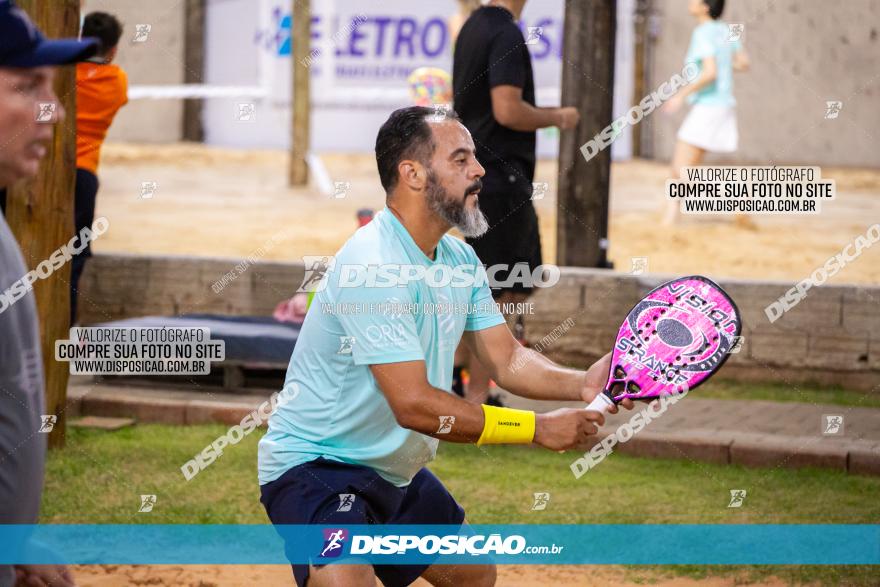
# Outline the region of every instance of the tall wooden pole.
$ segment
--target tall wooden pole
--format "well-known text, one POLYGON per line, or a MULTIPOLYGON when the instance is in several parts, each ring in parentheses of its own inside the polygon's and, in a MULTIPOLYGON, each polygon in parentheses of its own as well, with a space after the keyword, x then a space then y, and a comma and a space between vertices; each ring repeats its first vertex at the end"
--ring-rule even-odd
MULTIPOLYGON (((634 47, 634 73, 633 96, 632 104, 638 104, 642 97, 646 95, 646 76, 645 72, 646 58, 646 46, 648 31, 648 0, 635 0, 634 29, 635 40, 634 47)), ((633 157, 642 157, 642 125, 637 124, 632 127, 632 151, 633 157)))
POLYGON ((616 13, 616 0, 591 0, 587 2, 568 0, 566 4, 564 30, 564 62, 560 103, 577 107, 581 115, 580 123, 576 129, 562 132, 560 138, 557 227, 557 264, 571 266, 607 267, 608 202, 610 179, 610 147, 605 148, 587 161, 579 149, 612 122, 616 13))
POLYGON ((294 186, 306 185, 308 181, 308 169, 306 159, 309 147, 310 127, 310 65, 312 61, 309 57, 310 49, 310 29, 311 21, 310 0, 293 0, 292 19, 292 49, 291 53, 292 89, 291 141, 289 171, 289 185, 294 186))
MULTIPOLYGON (((68 242, 74 234, 73 214, 75 181, 75 122, 76 118, 75 65, 56 68, 55 92, 67 114, 62 122, 54 124, 54 137, 51 147, 41 163, 36 177, 16 183, 8 190, 7 220, 21 247, 28 269, 33 269, 64 243, 68 242)), ((46 279, 38 280, 34 285, 41 332, 41 343, 45 372, 46 413, 57 415, 57 420, 47 442, 51 448, 64 446, 66 426, 65 411, 69 364, 55 361, 54 341, 69 338, 70 302, 70 266, 68 262, 46 279)), ((79 0, 18 0, 17 4, 25 11, 48 38, 77 37, 79 30, 79 0)))
MULTIPOLYGON (((204 83, 204 46, 205 24, 205 0, 186 0, 185 7, 184 58, 185 65, 184 70, 185 83, 204 83)), ((183 122, 182 137, 184 141, 202 142, 204 138, 204 131, 202 121, 204 99, 184 99, 183 104, 183 122)))

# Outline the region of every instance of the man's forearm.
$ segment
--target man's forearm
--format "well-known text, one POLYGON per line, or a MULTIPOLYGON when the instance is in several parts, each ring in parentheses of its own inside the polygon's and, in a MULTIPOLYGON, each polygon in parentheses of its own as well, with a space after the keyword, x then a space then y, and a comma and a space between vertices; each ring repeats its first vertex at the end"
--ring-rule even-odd
POLYGON ((586 379, 586 372, 560 366, 540 353, 526 347, 518 346, 515 350, 509 363, 498 375, 498 384, 504 389, 522 397, 541 400, 581 401, 586 379))
POLYGON ((475 443, 483 432, 484 420, 483 409, 478 405, 464 400, 437 388, 428 387, 416 393, 405 403, 394 401, 390 402, 396 418, 401 426, 445 441, 461 443, 475 443))
POLYGON ((529 132, 548 127, 555 126, 559 124, 558 108, 549 108, 536 107, 524 101, 520 100, 514 111, 501 124, 506 127, 516 131, 529 132))

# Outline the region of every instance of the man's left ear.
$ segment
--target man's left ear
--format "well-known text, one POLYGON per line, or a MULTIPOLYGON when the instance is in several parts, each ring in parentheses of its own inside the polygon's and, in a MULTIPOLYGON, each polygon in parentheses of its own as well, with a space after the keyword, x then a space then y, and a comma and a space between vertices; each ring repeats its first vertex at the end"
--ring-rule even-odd
POLYGON ((426 183, 426 171, 423 165, 417 161, 411 160, 405 160, 400 163, 400 170, 401 181, 404 181, 409 188, 415 191, 423 189, 426 183))

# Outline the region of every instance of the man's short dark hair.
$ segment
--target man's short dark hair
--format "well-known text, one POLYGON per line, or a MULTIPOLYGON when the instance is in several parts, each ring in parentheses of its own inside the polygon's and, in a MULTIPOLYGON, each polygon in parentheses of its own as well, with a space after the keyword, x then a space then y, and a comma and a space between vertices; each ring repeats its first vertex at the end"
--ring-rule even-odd
POLYGON ((457 115, 451 110, 437 110, 427 107, 413 106, 395 110, 379 130, 375 147, 376 159, 381 183, 387 194, 397 185, 398 175, 397 166, 402 159, 414 159, 427 166, 434 152, 435 146, 428 118, 434 116, 457 120, 457 115))
POLYGON ((709 14, 711 18, 717 20, 722 15, 724 8, 725 4, 725 0, 703 0, 707 6, 709 10, 709 14))
POLYGON ((116 17, 108 13, 102 12, 92 12, 85 17, 82 29, 82 38, 95 37, 99 39, 101 43, 100 54, 105 54, 111 49, 117 45, 122 34, 122 25, 116 17))

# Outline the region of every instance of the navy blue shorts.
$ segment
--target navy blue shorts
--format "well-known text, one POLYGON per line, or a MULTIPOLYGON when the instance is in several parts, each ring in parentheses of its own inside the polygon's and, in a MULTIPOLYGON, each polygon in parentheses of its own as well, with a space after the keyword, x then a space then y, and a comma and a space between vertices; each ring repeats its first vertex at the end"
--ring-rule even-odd
MULTIPOLYGON (((318 458, 313 461, 292 468, 276 480, 261 486, 261 500, 273 524, 357 525, 366 524, 392 524, 461 525, 464 520, 464 511, 442 484, 428 469, 422 468, 407 487, 398 487, 385 480, 370 468, 318 458)), ((414 582, 430 565, 373 565, 375 573, 386 587, 406 586, 414 582)), ((305 587, 309 573, 309 564, 293 564, 293 571, 297 585, 305 587)))

